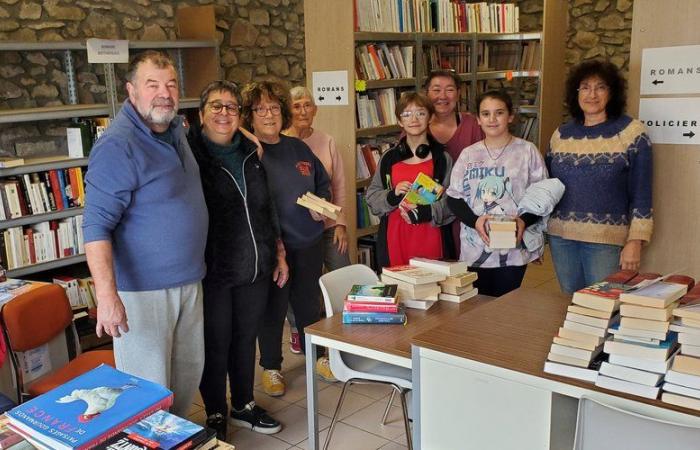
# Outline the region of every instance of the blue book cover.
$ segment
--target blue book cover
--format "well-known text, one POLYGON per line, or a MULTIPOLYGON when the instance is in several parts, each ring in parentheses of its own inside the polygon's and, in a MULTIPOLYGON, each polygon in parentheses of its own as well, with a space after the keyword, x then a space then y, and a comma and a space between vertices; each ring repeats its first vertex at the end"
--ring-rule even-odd
POLYGON ((205 429, 201 426, 196 424, 165 411, 159 411, 124 429, 123 432, 129 434, 131 439, 138 440, 133 434, 152 442, 150 447, 165 450, 169 450, 177 448, 190 442, 193 437, 205 429))
POLYGON ((400 307, 399 312, 395 313, 373 312, 355 312, 343 311, 342 316, 343 320, 343 324, 404 324, 406 320, 405 308, 400 307))
POLYGON ((59 182, 60 191, 63 201, 64 209, 74 206, 69 203, 68 197, 66 193, 66 182, 63 170, 57 170, 57 175, 59 182))
POLYGON ((160 409, 167 408, 172 404, 172 392, 160 385, 119 371, 107 365, 102 365, 46 393, 16 407, 7 413, 10 425, 15 429, 52 449, 66 450, 91 448, 132 424, 160 409))

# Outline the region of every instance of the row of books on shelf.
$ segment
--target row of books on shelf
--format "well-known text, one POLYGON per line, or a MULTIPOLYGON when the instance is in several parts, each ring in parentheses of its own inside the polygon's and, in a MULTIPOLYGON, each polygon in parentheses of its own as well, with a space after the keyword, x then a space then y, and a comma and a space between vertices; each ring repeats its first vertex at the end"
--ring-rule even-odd
POLYGON ((107 117, 98 117, 96 118, 83 118, 74 120, 72 124, 67 127, 67 142, 69 157, 76 158, 89 156, 89 154, 95 141, 103 134, 111 122, 111 118, 107 117))
POLYGON ((473 287, 473 283, 477 278, 477 274, 468 271, 466 263, 433 260, 424 258, 411 258, 409 265, 382 268, 380 282, 370 285, 353 285, 345 300, 343 311, 343 323, 350 324, 406 324, 406 308, 426 310, 433 306, 437 301, 446 301, 460 303, 475 296, 478 291, 473 287))
POLYGON ((519 7, 514 3, 495 3, 479 2, 471 3, 466 0, 354 0, 355 31, 384 32, 464 32, 487 33, 519 33, 519 7))
POLYGON ((375 173, 382 155, 396 144, 396 137, 389 140, 376 139, 371 142, 358 143, 356 147, 356 175, 357 179, 364 179, 372 177, 375 173))
POLYGON ((653 399, 661 396, 661 400, 672 404, 700 410, 700 288, 690 276, 677 275, 664 278, 657 274, 640 274, 630 271, 621 271, 600 282, 574 293, 563 325, 554 339, 545 366, 545 372, 589 381, 600 387, 653 399))
MULTIPOLYGON (((538 41, 531 41, 519 42, 478 42, 477 47, 477 70, 481 72, 499 70, 513 70, 528 71, 539 70, 540 64, 540 45, 538 41)), ((455 42, 428 46, 424 47, 424 60, 429 70, 453 70, 459 73, 468 73, 472 71, 470 53, 471 44, 464 42, 455 42)))
POLYGON ((10 270, 30 265, 72 256, 84 253, 82 225, 83 217, 79 215, 59 220, 44 221, 31 225, 7 228, 3 233, 0 243, 2 248, 0 254, 3 260, 3 266, 10 270))
POLYGON ((29 215, 58 211, 70 208, 83 206, 85 197, 82 168, 78 167, 64 169, 58 169, 3 178, 0 191, 2 202, 0 209, 0 220, 12 219, 29 215))
POLYGON ((358 93, 356 99, 358 128, 369 128, 393 125, 397 125, 398 121, 395 115, 396 97, 396 90, 393 88, 385 88, 368 91, 363 94, 358 93))
POLYGON ((414 47, 410 45, 406 46, 395 45, 389 46, 385 43, 369 43, 362 45, 358 45, 355 50, 355 73, 356 79, 371 80, 398 79, 413 77, 414 70, 413 66, 414 56, 414 47))
POLYGON ((47 448, 58 450, 97 449, 105 450, 146 449, 193 449, 232 448, 226 444, 218 442, 214 431, 167 412, 173 401, 173 393, 160 385, 119 371, 107 365, 101 365, 42 395, 36 397, 8 411, 0 420, 0 447, 17 450, 47 448))
POLYGON ((380 220, 376 215, 372 214, 366 201, 364 192, 356 192, 357 212, 357 228, 360 229, 365 228, 376 225, 379 225, 380 220))

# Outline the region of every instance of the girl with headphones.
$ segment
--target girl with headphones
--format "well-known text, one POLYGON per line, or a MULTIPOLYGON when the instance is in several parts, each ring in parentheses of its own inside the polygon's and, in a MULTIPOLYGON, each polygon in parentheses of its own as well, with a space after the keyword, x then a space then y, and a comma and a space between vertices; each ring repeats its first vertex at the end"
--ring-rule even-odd
POLYGON ((409 190, 413 182, 421 172, 446 188, 449 183, 452 166, 452 160, 445 150, 444 145, 439 143, 428 134, 428 125, 434 112, 433 104, 425 95, 414 92, 404 92, 396 105, 396 115, 404 134, 396 146, 383 154, 366 194, 366 199, 371 212, 380 217, 377 247, 378 264, 382 267, 408 264, 410 257, 421 257, 439 259, 451 256, 452 242, 448 227, 442 227, 452 221, 453 217, 446 205, 444 196, 429 205, 406 206, 400 202, 409 190))

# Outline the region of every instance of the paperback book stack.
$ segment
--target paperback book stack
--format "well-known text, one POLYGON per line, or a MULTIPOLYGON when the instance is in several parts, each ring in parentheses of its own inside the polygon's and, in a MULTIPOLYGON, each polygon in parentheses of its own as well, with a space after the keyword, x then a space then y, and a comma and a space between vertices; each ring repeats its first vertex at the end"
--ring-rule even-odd
POLYGON ((676 349, 676 333, 669 330, 673 310, 678 304, 678 300, 687 292, 687 285, 664 281, 646 280, 637 279, 639 287, 633 287, 620 295, 620 323, 611 327, 610 331, 612 335, 604 344, 604 352, 609 355, 609 362, 601 365, 596 385, 600 387, 654 399, 658 397, 662 378, 671 361, 672 352, 676 349))
POLYGON ((604 342, 611 324, 615 324, 619 319, 619 297, 626 287, 625 283, 635 276, 635 272, 627 271, 620 271, 599 282, 574 293, 572 300, 572 304, 568 306, 564 323, 554 338, 545 364, 544 371, 552 374, 569 377, 591 382, 596 382, 598 375, 598 369, 604 360, 605 356, 602 352, 604 342))
POLYGON ((409 264, 419 267, 444 275, 446 278, 439 282, 440 291, 437 297, 440 300, 460 303, 477 295, 478 290, 473 287, 473 283, 477 278, 477 274, 468 270, 467 262, 456 261, 444 261, 432 260, 424 258, 412 258, 409 264))
POLYGON ((514 219, 507 216, 495 216, 488 220, 489 234, 489 247, 493 249, 508 249, 516 247, 516 231, 517 227, 514 219))
POLYGON ((126 374, 106 365, 102 365, 40 396, 34 398, 14 408, 6 413, 9 427, 37 447, 61 450, 80 450, 94 447, 106 441, 126 427, 137 422, 161 409, 166 409, 172 404, 173 394, 162 386, 140 378, 126 374))
POLYGON ((390 284, 396 284, 398 288, 399 299, 403 306, 419 309, 429 309, 438 299, 441 289, 438 283, 444 281, 447 277, 444 275, 425 268, 410 265, 383 267, 381 277, 382 282, 390 284))
POLYGON ((342 315, 344 324, 404 324, 406 320, 405 310, 398 305, 397 284, 377 284, 375 285, 353 285, 345 300, 343 313, 342 315))
POLYGON ((674 319, 670 327, 671 331, 678 332, 679 352, 674 358, 670 369, 666 374, 664 383, 662 387, 663 392, 661 396, 662 401, 673 404, 694 409, 700 410, 700 284, 690 290, 679 302, 679 306, 673 310, 674 319))

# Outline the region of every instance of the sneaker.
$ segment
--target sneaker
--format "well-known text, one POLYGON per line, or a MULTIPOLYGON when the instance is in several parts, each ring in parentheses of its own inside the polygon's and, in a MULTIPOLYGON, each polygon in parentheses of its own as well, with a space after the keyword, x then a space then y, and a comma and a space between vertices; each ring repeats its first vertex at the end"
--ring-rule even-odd
POLYGON ((234 409, 230 412, 232 424, 242 428, 248 428, 256 432, 264 434, 274 434, 279 432, 282 427, 278 421, 269 416, 264 409, 256 405, 254 401, 250 401, 240 412, 234 409))
POLYGON ((318 359, 316 363, 316 372, 320 378, 327 382, 336 382, 338 381, 334 376, 331 370, 329 360, 327 356, 323 356, 318 359))
POLYGON ((263 389, 265 393, 271 396, 275 397, 284 395, 286 388, 285 380, 282 374, 277 370, 268 370, 266 368, 263 372, 262 379, 263 389))
POLYGON ((216 436, 218 440, 223 441, 227 440, 227 422, 225 417, 221 413, 217 413, 209 416, 206 420, 206 427, 210 428, 216 431, 216 436))
POLYGON ((300 354, 302 351, 301 347, 300 338, 298 331, 294 329, 294 330, 291 331, 290 338, 290 351, 295 354, 300 354))

